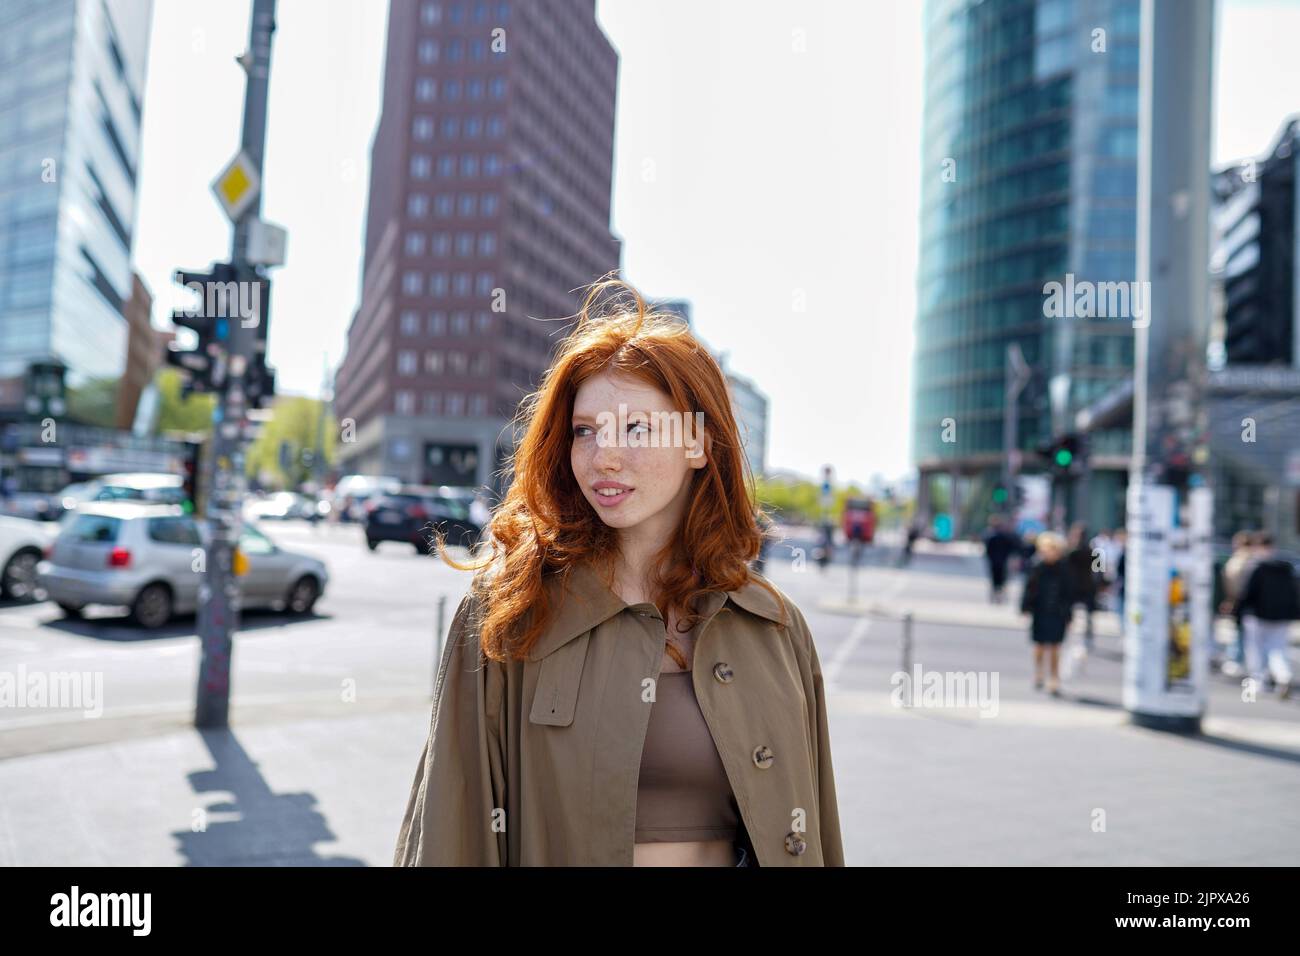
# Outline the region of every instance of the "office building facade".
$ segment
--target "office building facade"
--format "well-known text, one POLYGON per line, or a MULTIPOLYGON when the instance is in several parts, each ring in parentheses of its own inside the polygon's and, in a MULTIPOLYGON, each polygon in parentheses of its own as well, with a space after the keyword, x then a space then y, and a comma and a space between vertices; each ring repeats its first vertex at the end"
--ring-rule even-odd
POLYGON ((19 377, 31 362, 55 360, 66 366, 68 388, 119 379, 127 363, 128 324, 125 314, 134 289, 131 256, 140 168, 140 134, 152 0, 0 0, 0 217, 0 377, 19 377))
POLYGON ((391 3, 382 114, 373 144, 361 301, 348 331, 347 352, 335 378, 335 409, 344 429, 339 464, 343 472, 388 475, 413 483, 502 486, 499 472, 516 439, 508 426, 525 394, 534 389, 582 300, 582 287, 621 265, 620 243, 609 229, 618 56, 596 22, 594 0, 558 0, 544 5, 503 0, 424 0, 391 3))
MULTIPOLYGON (((1004 464, 1003 422, 1009 345, 1017 345, 1036 375, 1017 403, 1015 417, 1024 470, 1034 470, 1037 444, 1069 428, 1076 412, 1091 405, 1132 376, 1133 304, 1117 315, 1058 310, 1049 283, 1126 283, 1135 280, 1137 111, 1139 0, 928 0, 925 9, 925 83, 921 231, 912 436, 920 510, 951 513, 958 534, 981 524, 993 505, 992 494, 1004 464)), ((1115 428, 1092 435, 1093 475, 1071 515, 1096 527, 1120 522, 1130 449, 1127 429, 1115 428)))

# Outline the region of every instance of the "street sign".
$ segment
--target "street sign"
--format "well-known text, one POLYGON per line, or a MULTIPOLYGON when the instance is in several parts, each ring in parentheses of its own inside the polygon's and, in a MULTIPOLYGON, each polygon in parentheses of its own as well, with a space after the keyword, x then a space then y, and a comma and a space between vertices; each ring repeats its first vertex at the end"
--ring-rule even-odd
POLYGON ((212 182, 211 188, 229 219, 233 222, 237 222, 247 208, 258 196, 260 189, 260 175, 252 161, 242 149, 212 182))
POLYGON ((287 229, 255 218, 248 223, 248 238, 245 259, 251 264, 265 266, 280 266, 284 264, 287 238, 287 229))

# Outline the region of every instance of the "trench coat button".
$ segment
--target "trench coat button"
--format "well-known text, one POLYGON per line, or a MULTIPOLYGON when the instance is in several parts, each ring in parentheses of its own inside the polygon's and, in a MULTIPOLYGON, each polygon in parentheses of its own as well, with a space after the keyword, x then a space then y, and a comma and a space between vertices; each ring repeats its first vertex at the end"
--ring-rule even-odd
POLYGON ((765 745, 760 745, 753 750, 753 760, 756 766, 762 769, 766 769, 771 766, 774 756, 770 748, 765 745))
POLYGON ((786 850, 790 855, 797 856, 801 855, 806 851, 807 844, 805 839, 795 832, 789 832, 785 838, 785 846, 786 850))
POLYGON ((730 665, 724 662, 720 662, 715 665, 713 670, 715 678, 721 683, 728 683, 732 681, 734 676, 733 670, 730 665))

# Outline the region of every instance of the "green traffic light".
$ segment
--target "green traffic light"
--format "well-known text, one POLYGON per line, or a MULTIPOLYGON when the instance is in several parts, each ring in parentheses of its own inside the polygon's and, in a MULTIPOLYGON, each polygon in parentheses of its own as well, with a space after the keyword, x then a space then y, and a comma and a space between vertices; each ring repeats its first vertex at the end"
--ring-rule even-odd
POLYGON ((1003 503, 1008 499, 1006 488, 998 487, 993 490, 993 499, 995 503, 1003 503))
POLYGON ((1056 465, 1062 468, 1068 468, 1073 460, 1073 455, 1068 449, 1060 449, 1056 452, 1055 459, 1056 465))

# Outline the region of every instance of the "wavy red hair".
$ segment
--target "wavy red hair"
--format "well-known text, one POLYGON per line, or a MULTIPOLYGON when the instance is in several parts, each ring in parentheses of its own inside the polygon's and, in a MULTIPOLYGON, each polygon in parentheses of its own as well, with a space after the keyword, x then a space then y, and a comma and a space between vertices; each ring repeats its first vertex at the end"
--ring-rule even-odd
MULTIPOLYGON (((506 467, 512 478, 508 492, 495 509, 478 554, 467 566, 450 559, 440 537, 436 543, 444 561, 457 569, 477 571, 470 590, 482 601, 480 641, 486 656, 499 661, 524 658, 544 631, 552 612, 543 582, 583 562, 594 562, 611 588, 618 533, 602 521, 581 493, 571 468, 572 416, 577 389, 589 378, 604 371, 625 373, 671 396, 678 411, 691 416, 701 410, 710 445, 707 465, 689 474, 693 487, 682 523, 656 556, 657 571, 648 585, 655 604, 665 613, 672 607, 683 633, 695 625, 694 602, 707 591, 732 591, 755 579, 781 603, 777 590, 750 572, 747 563, 758 555, 762 539, 750 470, 742 448, 725 378, 715 359, 676 316, 650 310, 636 288, 610 274, 589 286, 575 324, 536 390, 524 399, 515 420, 524 433, 506 467)), ((670 642, 668 649, 683 667, 686 663, 670 642)))

